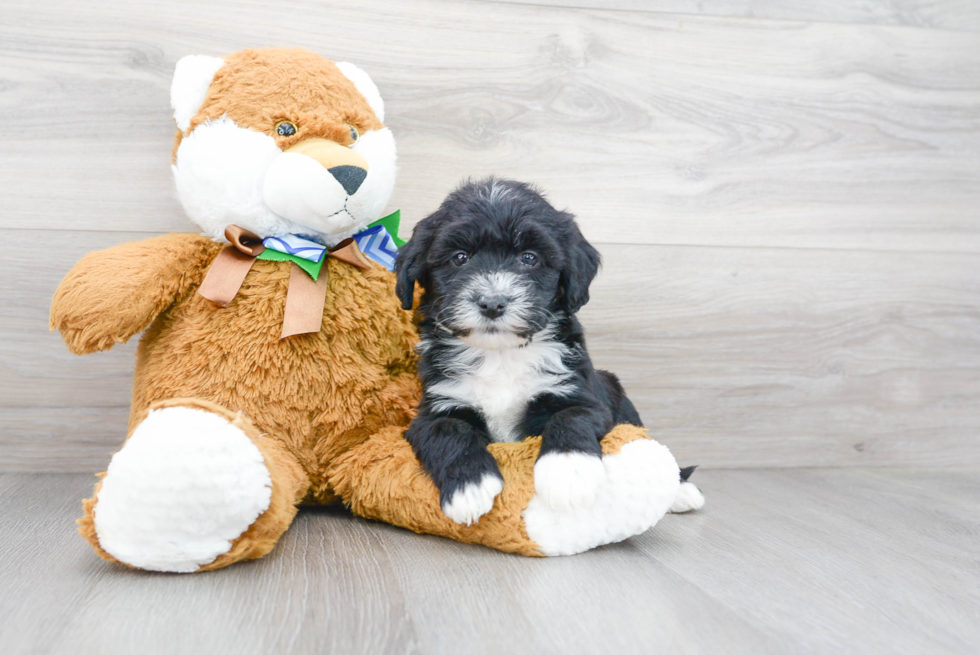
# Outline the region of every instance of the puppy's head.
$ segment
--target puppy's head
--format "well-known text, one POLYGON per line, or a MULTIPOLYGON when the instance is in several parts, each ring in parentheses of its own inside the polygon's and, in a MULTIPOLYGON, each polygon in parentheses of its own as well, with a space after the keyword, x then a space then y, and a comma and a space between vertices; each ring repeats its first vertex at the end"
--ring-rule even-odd
POLYGON ((483 181, 465 183, 446 198, 438 210, 417 225, 410 242, 399 251, 396 266, 398 277, 397 292, 405 309, 411 309, 416 281, 424 290, 421 311, 439 329, 459 337, 472 346, 491 349, 521 346, 559 314, 573 315, 589 300, 588 289, 597 272, 600 260, 598 252, 583 238, 571 214, 556 209, 528 184, 491 178, 483 181))

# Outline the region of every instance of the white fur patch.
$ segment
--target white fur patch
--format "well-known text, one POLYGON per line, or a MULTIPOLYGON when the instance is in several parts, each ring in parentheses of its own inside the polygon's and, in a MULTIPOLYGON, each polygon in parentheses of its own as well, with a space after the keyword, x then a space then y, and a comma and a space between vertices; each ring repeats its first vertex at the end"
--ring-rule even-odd
POLYGON ((510 332, 491 332, 480 330, 475 330, 458 338, 467 345, 477 349, 495 351, 519 348, 527 344, 527 339, 521 335, 510 332))
POLYGON ((451 356, 452 362, 448 367, 452 375, 428 387, 425 393, 433 398, 433 407, 437 412, 459 407, 472 407, 478 409, 485 419, 492 439, 496 441, 515 441, 524 437, 517 429, 529 402, 544 392, 561 395, 572 391, 566 383, 572 375, 561 359, 569 351, 564 344, 554 340, 550 329, 534 335, 529 344, 520 348, 498 349, 485 349, 468 345, 461 340, 451 356))
POLYGON ((488 473, 481 478, 480 483, 469 483, 455 492, 450 500, 442 505, 443 513, 457 523, 468 525, 473 524, 492 509, 495 497, 503 490, 503 481, 499 476, 488 473))
POLYGON ((651 527, 667 512, 677 495, 679 484, 679 468, 668 449, 654 440, 639 439, 624 445, 619 454, 603 456, 602 461, 605 471, 605 479, 599 484, 593 505, 570 512, 556 511, 536 492, 522 514, 529 537, 539 545, 541 552, 547 555, 569 555, 583 552, 600 545, 618 542, 645 531, 651 527))
POLYGON ((278 236, 304 231, 301 225, 283 219, 268 208, 263 199, 263 183, 267 169, 283 153, 271 136, 237 126, 231 119, 225 117, 199 125, 181 141, 173 169, 177 194, 189 218, 200 227, 205 235, 222 241, 227 225, 235 224, 262 236, 278 236))
POLYGON ((488 190, 486 187, 481 188, 480 193, 489 203, 494 204, 512 197, 513 193, 512 189, 498 180, 494 179, 491 183, 488 190))
POLYGON ((394 188, 396 151, 393 136, 387 128, 362 134, 352 149, 368 161, 369 169, 364 181, 353 195, 348 196, 342 186, 314 159, 294 153, 283 153, 270 135, 237 126, 230 118, 224 117, 198 126, 182 140, 172 169, 178 196, 188 216, 208 236, 222 241, 225 228, 233 223, 264 237, 297 234, 331 246, 362 230, 382 215, 394 188))
POLYGON ((390 129, 384 128, 380 130, 364 132, 352 146, 352 150, 366 159, 369 163, 368 175, 355 194, 348 199, 346 209, 357 222, 347 234, 333 233, 338 242, 365 228, 369 224, 382 216, 394 189, 397 171, 396 165, 397 153, 394 137, 390 129))
POLYGON ((119 561, 147 570, 173 572, 192 572, 230 550, 232 543, 270 506, 272 482, 261 453, 248 436, 221 416, 204 410, 182 407, 171 407, 150 412, 123 447, 111 460, 94 508, 95 527, 100 546, 119 561))
POLYGON ((488 349, 511 348, 523 345, 528 340, 518 334, 528 329, 526 314, 532 307, 529 290, 525 281, 512 272, 493 272, 473 278, 457 296, 448 322, 455 330, 470 330, 469 335, 460 338, 470 345, 488 349), (507 301, 507 307, 500 317, 493 319, 483 316, 476 300, 482 296, 495 296, 503 296, 507 301))
POLYGON ((171 86, 171 105, 174 111, 174 118, 179 130, 184 132, 189 128, 190 122, 200 109, 204 101, 215 74, 224 64, 224 60, 214 57, 199 55, 190 55, 182 58, 176 64, 171 86))
POLYGON ((578 508, 591 506, 595 500, 597 491, 605 478, 605 468, 601 458, 582 452, 546 453, 538 459, 534 467, 534 478, 536 495, 555 511, 564 512, 571 511, 578 508))
POLYGON ((690 482, 681 482, 676 498, 670 508, 670 512, 675 513, 683 513, 700 509, 704 506, 705 502, 704 497, 696 485, 690 482))
POLYGON ((263 184, 263 198, 266 205, 275 213, 296 222, 317 233, 328 234, 350 228, 356 220, 344 210, 348 196, 342 185, 319 162, 304 154, 285 152, 275 158, 265 173, 263 184))
POLYGON ((378 88, 370 77, 364 70, 349 62, 336 62, 336 65, 343 75, 347 77, 366 100, 376 115, 379 121, 384 122, 384 103, 378 88))

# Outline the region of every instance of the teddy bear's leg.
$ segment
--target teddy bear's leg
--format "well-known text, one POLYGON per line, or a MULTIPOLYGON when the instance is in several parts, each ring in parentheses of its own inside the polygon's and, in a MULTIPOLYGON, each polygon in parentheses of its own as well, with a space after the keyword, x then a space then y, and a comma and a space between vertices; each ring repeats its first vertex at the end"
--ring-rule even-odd
POLYGON ((667 448, 648 438, 643 428, 622 424, 613 429, 602 441, 604 476, 597 489, 594 503, 566 511, 555 510, 535 492, 534 467, 540 448, 540 437, 521 442, 492 444, 489 449, 497 461, 504 480, 504 489, 497 497, 492 510, 471 526, 455 523, 442 513, 438 492, 402 436, 404 428, 388 428, 337 459, 328 473, 333 487, 355 513, 425 533, 434 534, 528 556, 576 554, 604 544, 618 542, 649 529, 667 512, 679 491, 679 468, 667 448))
POLYGON ((294 456, 276 439, 259 431, 247 417, 203 400, 177 399, 154 403, 111 462, 90 499, 84 500, 84 517, 79 520, 79 531, 103 558, 146 570, 174 572, 191 572, 220 568, 236 561, 261 557, 270 551, 295 516, 296 508, 309 486, 309 480, 294 456))

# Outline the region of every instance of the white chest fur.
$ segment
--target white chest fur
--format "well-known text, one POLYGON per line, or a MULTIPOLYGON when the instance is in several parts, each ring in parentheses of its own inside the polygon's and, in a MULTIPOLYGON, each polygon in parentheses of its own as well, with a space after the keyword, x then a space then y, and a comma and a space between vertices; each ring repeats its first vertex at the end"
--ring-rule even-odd
POLYGON ((569 350, 564 344, 545 338, 536 338, 524 347, 495 350, 478 348, 461 343, 452 355, 452 363, 448 366, 451 376, 429 387, 425 392, 434 400, 433 407, 438 411, 459 407, 471 407, 481 411, 494 441, 514 441, 523 437, 517 429, 530 401, 543 393, 563 395, 571 391, 570 379, 571 373, 561 359, 569 350))

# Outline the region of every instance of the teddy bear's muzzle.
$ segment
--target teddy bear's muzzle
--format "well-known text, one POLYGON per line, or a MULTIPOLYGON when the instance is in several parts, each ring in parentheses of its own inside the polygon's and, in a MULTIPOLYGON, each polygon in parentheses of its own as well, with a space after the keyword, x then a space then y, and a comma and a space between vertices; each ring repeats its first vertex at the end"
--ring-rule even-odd
POLYGON ((346 210, 347 199, 356 193, 366 179, 369 166, 366 159, 349 148, 324 138, 309 138, 296 144, 285 151, 272 162, 265 175, 263 191, 265 204, 278 215, 322 233, 335 233, 348 229, 359 220, 346 210))

